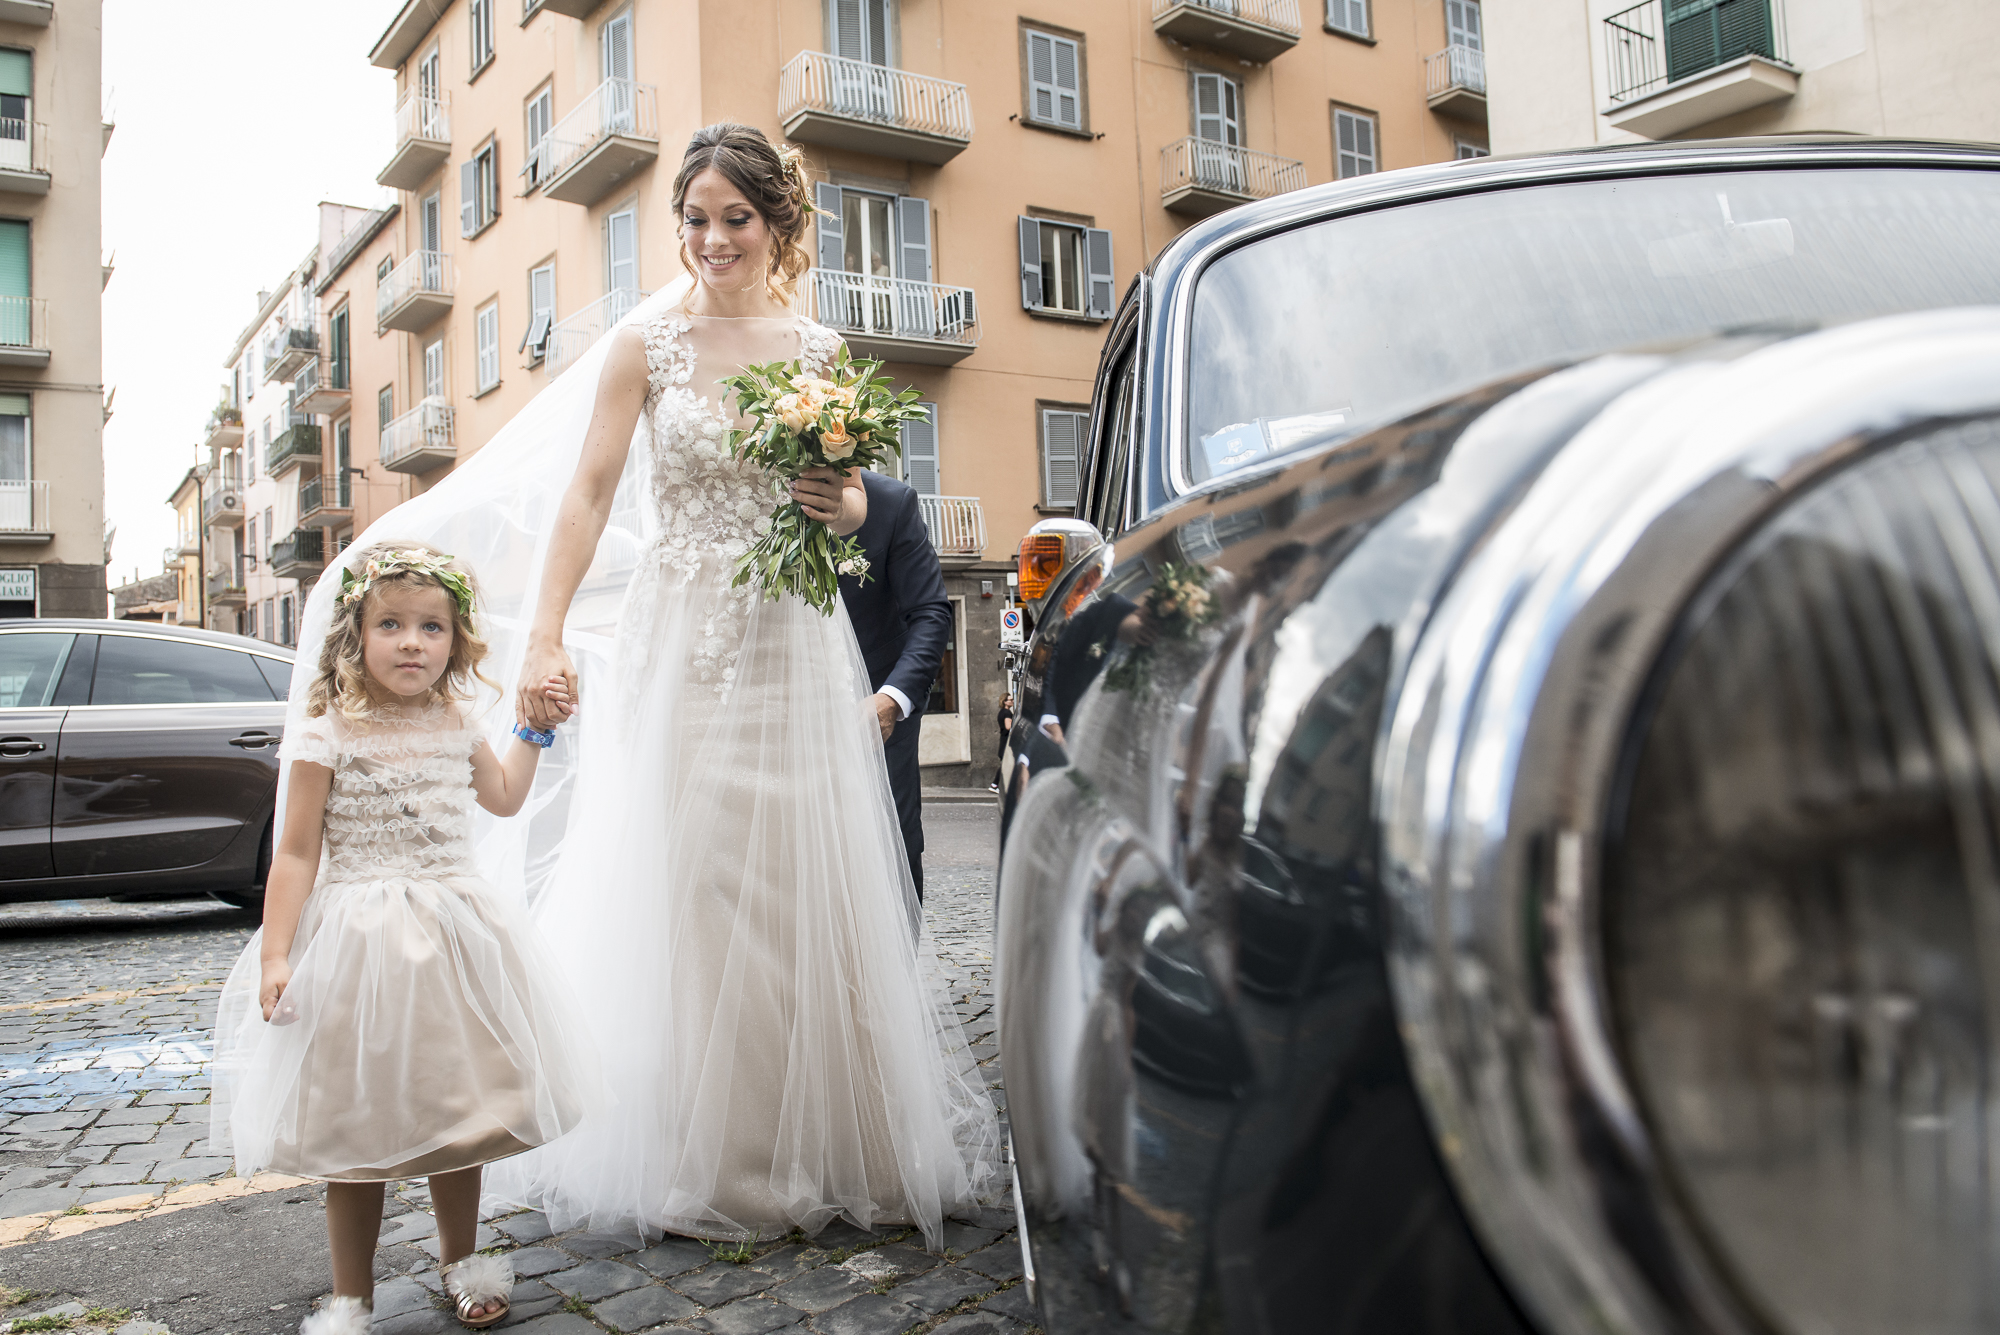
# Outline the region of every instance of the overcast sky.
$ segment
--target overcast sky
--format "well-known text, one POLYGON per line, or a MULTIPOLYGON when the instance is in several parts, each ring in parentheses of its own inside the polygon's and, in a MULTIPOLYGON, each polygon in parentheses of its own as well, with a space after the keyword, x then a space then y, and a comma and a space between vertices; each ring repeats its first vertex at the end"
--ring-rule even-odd
POLYGON ((317 242, 316 205, 321 199, 374 207, 387 193, 373 181, 392 148, 393 75, 368 65, 366 54, 399 6, 397 0, 342 0, 330 5, 284 0, 206 0, 192 7, 149 0, 105 0, 103 82, 118 127, 103 161, 103 250, 115 256, 116 272, 103 297, 103 374, 117 398, 104 437, 107 522, 117 530, 108 577, 113 586, 162 570, 162 549, 176 537, 168 497, 196 454, 235 339, 255 313, 255 296, 295 267, 317 242))

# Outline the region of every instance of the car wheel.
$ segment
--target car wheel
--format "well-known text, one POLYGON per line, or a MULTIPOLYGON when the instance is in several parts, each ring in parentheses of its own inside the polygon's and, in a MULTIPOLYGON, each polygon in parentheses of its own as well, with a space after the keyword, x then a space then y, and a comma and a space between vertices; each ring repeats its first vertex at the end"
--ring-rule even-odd
POLYGON ((244 890, 213 892, 215 898, 240 909, 261 909, 264 901, 265 887, 273 857, 273 825, 268 821, 261 837, 254 886, 244 890))

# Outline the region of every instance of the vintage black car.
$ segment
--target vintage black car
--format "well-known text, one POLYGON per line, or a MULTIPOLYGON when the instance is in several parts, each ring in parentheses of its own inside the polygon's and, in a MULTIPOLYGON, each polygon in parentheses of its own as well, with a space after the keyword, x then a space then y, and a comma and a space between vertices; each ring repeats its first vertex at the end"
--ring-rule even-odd
POLYGON ((1050 1332, 1950 1332, 2000 1329, 2000 148, 1831 139, 1636 146, 1393 172, 1282 196, 1205 221, 1176 240, 1126 294, 1103 354, 1078 521, 1023 544, 1037 624, 1023 663, 997 898, 1000 1031, 1025 1250, 1050 1332), (1086 553, 1046 580, 1047 553, 1066 544, 1086 553))
POLYGON ((206 891, 244 907, 260 903, 271 852, 278 756, 292 665, 291 651, 236 636, 185 628, 105 621, 41 619, 0 622, 0 902, 124 895, 192 895, 206 891))

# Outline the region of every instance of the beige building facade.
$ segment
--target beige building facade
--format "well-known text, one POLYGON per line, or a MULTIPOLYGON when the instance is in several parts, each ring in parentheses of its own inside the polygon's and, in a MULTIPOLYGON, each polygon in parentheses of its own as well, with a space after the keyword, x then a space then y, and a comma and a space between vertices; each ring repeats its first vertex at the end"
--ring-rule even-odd
POLYGON ((1602 0, 1556 5, 1537 0, 1486 0, 1488 63, 1492 87, 1491 126, 1495 152, 1523 153, 1633 140, 1822 133, 2000 141, 2000 64, 1992 55, 2000 36, 2000 7, 1983 0, 1943 0, 1919 7, 1893 0, 1602 0))
POLYGON ((101 366, 100 294, 108 277, 101 258, 101 160, 111 132, 100 107, 101 7, 97 0, 7 0, 0 4, 0 616, 107 616, 102 434, 106 411, 101 366))

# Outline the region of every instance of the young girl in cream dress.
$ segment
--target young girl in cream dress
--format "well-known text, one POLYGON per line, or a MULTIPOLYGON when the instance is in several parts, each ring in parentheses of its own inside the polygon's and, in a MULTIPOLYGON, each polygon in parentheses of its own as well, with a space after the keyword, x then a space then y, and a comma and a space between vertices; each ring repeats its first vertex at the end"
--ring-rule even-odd
MULTIPOLYGON (((282 744, 289 771, 283 827, 268 878, 265 920, 232 971, 218 1006, 212 1136, 246 1178, 263 1168, 324 1180, 335 1295, 301 1327, 306 1335, 367 1335, 385 1182, 428 1174, 447 1294, 465 1325, 483 1329, 504 1317, 514 1277, 505 1259, 472 1254, 483 1164, 553 1141, 579 1121, 588 1080, 575 1055, 587 1049, 522 918, 478 876, 469 837, 473 802, 502 817, 519 811, 551 733, 524 728, 497 754, 463 709, 485 647, 475 632, 473 582, 451 558, 425 549, 374 548, 342 591, 301 726, 282 744)), ((567 718, 570 698, 560 680, 549 685, 551 718, 567 718)))

